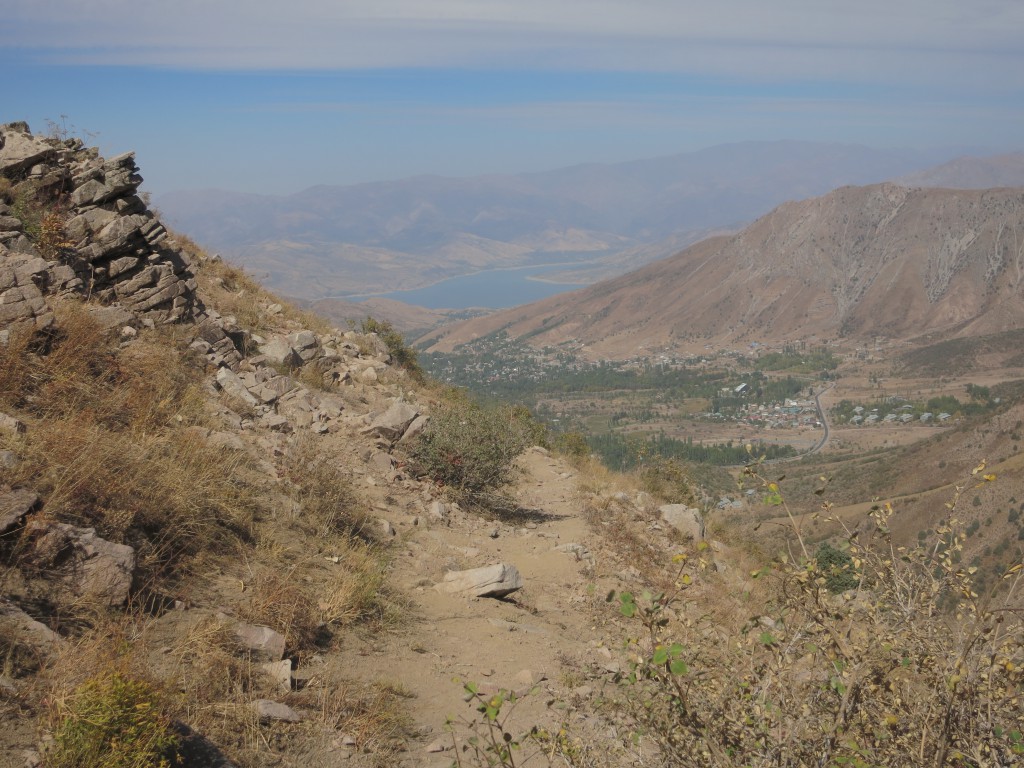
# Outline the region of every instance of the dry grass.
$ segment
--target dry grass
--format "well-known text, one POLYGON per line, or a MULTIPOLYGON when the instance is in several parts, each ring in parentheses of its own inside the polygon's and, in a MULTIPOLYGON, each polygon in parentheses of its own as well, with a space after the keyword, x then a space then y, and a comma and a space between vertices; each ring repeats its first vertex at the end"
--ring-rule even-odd
POLYGON ((24 435, 0 437, 5 446, 13 448, 21 459, 15 467, 0 469, 0 483, 33 488, 43 497, 46 515, 53 519, 96 527, 100 536, 136 547, 140 584, 175 574, 187 558, 201 551, 223 548, 232 538, 248 535, 254 515, 262 503, 260 489, 242 454, 209 445, 197 432, 184 428, 203 419, 203 397, 199 385, 203 372, 181 355, 172 331, 153 331, 123 349, 108 336, 80 305, 68 304, 58 307, 56 332, 42 337, 17 336, 0 354, 0 407, 16 413, 31 426, 24 435))
POLYGON ((241 606, 240 615, 246 621, 274 628, 285 636, 288 648, 294 650, 307 650, 316 646, 321 623, 316 603, 309 587, 301 581, 296 571, 297 565, 285 570, 271 567, 263 569, 246 585, 248 600, 241 606))
POLYGON ((321 334, 331 334, 334 329, 326 319, 281 300, 261 285, 241 268, 219 259, 212 259, 203 248, 185 235, 176 232, 174 239, 191 259, 201 294, 205 300, 225 316, 233 316, 240 327, 257 333, 269 331, 280 325, 282 320, 289 321, 299 327, 321 334), (267 309, 276 304, 282 308, 279 313, 271 314, 267 309))
MULTIPOLYGON (((321 725, 351 739, 356 747, 371 756, 372 764, 383 768, 395 765, 400 753, 405 750, 405 743, 411 729, 411 723, 402 702, 411 695, 400 685, 383 682, 368 684, 337 677, 329 669, 323 676, 310 679, 304 689, 295 695, 294 702, 314 714, 321 725)), ((311 754, 310 765, 317 763, 311 754)))
POLYGON ((356 493, 344 468, 344 456, 324 448, 323 442, 313 435, 305 435, 296 439, 290 447, 284 462, 285 476, 292 486, 294 501, 300 505, 302 512, 300 524, 322 538, 329 537, 339 533, 363 536, 368 529, 369 519, 363 502, 356 493))
POLYGON ((382 551, 357 539, 340 540, 336 547, 338 562, 330 577, 323 586, 317 606, 323 621, 334 626, 348 626, 358 622, 364 622, 371 628, 380 628, 394 623, 401 610, 398 600, 386 587, 386 557, 382 551))
POLYGON ((262 742, 257 714, 250 704, 261 695, 261 687, 270 685, 262 671, 245 655, 240 652, 236 637, 227 622, 211 618, 194 624, 169 652, 171 665, 167 672, 168 679, 176 681, 177 699, 176 716, 196 731, 226 750, 230 756, 245 764, 252 764, 244 756, 250 756, 261 748, 262 742))

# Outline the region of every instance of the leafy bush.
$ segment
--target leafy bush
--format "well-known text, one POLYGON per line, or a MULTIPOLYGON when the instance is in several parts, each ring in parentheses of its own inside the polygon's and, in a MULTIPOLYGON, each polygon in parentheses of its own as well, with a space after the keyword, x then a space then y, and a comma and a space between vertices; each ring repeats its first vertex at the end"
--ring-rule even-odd
POLYGON ((428 426, 420 434, 410 450, 410 460, 416 471, 471 501, 489 506, 496 500, 495 493, 513 478, 513 462, 536 436, 536 426, 524 408, 486 407, 463 400, 457 400, 443 405, 432 414, 428 426))
MULTIPOLYGON (((1014 565, 1003 574, 1003 590, 979 596, 975 569, 956 566, 964 540, 954 516, 960 488, 930 546, 901 547, 892 541, 888 525, 894 510, 888 505, 872 510, 870 534, 849 530, 849 556, 862 581, 856 591, 832 596, 821 561, 808 555, 798 528, 794 529, 803 557, 785 557, 752 574, 772 584, 764 610, 739 626, 728 626, 689 600, 687 593, 712 565, 703 542, 694 557, 681 553, 674 588, 666 593, 619 594, 620 613, 641 625, 640 635, 629 644, 631 662, 622 703, 638 731, 655 742, 662 764, 676 766, 1006 766, 1019 764, 1024 754, 1024 710, 1020 706, 1024 659, 1024 625, 1015 593, 1024 573, 1024 564, 1014 565)), ((995 477, 987 475, 978 478, 982 485, 995 477)))
POLYGON ((821 544, 815 554, 816 566, 825 576, 825 588, 834 595, 857 587, 860 582, 856 573, 852 557, 847 552, 832 546, 826 542, 821 544))
POLYGON ((161 713, 161 703, 154 689, 148 684, 116 674, 90 679, 75 691, 55 733, 55 749, 46 757, 49 768, 149 768, 169 766, 177 744, 177 736, 169 729, 169 719, 161 713))

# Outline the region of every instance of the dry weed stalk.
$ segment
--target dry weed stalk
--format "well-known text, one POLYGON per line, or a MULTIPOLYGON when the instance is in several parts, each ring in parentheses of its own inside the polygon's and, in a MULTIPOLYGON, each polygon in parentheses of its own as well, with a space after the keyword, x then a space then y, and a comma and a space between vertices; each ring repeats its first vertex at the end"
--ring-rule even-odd
MULTIPOLYGON (((1017 591, 1024 567, 1019 563, 1007 569, 1003 589, 980 597, 974 590, 974 568, 960 569, 955 556, 964 542, 954 516, 960 487, 931 546, 903 547, 893 542, 887 523, 894 512, 889 504, 874 508, 865 531, 848 530, 849 552, 859 587, 834 596, 827 586, 831 574, 812 557, 785 557, 753 574, 774 586, 765 611, 736 627, 711 628, 687 593, 711 563, 700 551, 695 561, 682 554, 673 592, 620 595, 621 613, 640 622, 642 633, 629 644, 632 663, 624 704, 644 734, 658 746, 660 764, 684 766, 1011 766, 1024 756, 1024 708, 1021 703, 1024 656, 1024 619, 1017 591)), ((785 506, 777 481, 766 479, 756 464, 747 468, 748 475, 785 506)), ((995 479, 981 465, 974 474, 981 484, 995 479)), ((793 531, 806 554, 798 527, 793 531)))

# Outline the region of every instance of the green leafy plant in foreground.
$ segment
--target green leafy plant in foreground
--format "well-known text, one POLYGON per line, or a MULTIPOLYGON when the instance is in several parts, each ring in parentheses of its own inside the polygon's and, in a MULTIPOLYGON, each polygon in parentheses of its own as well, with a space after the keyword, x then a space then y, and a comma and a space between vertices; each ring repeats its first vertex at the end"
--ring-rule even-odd
POLYGON ((54 750, 47 757, 48 768, 161 768, 169 766, 178 742, 176 735, 170 730, 168 718, 162 714, 159 699, 152 687, 145 683, 117 674, 90 679, 75 691, 56 729, 54 750))
POLYGON ((586 747, 580 740, 571 738, 563 725, 554 733, 536 724, 523 733, 515 733, 511 723, 516 706, 527 697, 537 693, 537 687, 521 694, 503 688, 495 693, 482 692, 476 682, 465 682, 463 686, 465 700, 474 710, 473 716, 447 720, 446 728, 451 735, 454 754, 452 768, 467 766, 485 766, 489 768, 513 768, 531 765, 562 765, 572 767, 595 764, 585 758, 586 747))
MULTIPOLYGON (((869 534, 847 529, 848 554, 860 583, 836 595, 828 589, 833 567, 808 554, 798 527, 794 527, 801 555, 784 557, 751 575, 771 583, 773 597, 764 613, 731 628, 701 615, 700 603, 687 594, 712 563, 703 544, 693 556, 680 553, 674 589, 667 593, 619 594, 619 612, 641 630, 627 644, 630 661, 621 703, 632 719, 638 737, 654 742, 664 766, 1011 766, 1024 761, 1024 677, 1024 623, 1017 593, 1024 566, 1018 563, 1005 570, 1002 591, 977 595, 973 568, 962 568, 955 562, 964 542, 954 510, 965 487, 959 487, 932 542, 911 547, 897 546, 888 529, 893 510, 887 503, 872 510, 869 534)), ((752 464, 746 475, 773 493, 782 493, 752 464)), ((975 471, 972 487, 994 481, 981 464, 975 471)))

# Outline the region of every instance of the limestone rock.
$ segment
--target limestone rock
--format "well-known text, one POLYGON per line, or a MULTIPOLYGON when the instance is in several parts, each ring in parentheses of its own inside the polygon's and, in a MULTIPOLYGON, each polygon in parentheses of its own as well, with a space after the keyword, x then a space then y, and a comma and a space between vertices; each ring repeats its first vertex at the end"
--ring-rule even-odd
POLYGON ((378 451, 372 454, 368 463, 373 469, 381 474, 385 474, 391 471, 395 466, 394 458, 388 453, 383 451, 378 451))
POLYGON ((217 371, 216 380, 221 389, 228 395, 250 406, 257 406, 259 402, 248 390, 237 374, 227 368, 221 368, 217 371))
POLYGON ((416 417, 404 432, 401 438, 401 442, 405 443, 411 440, 421 433, 429 422, 429 416, 421 414, 416 417))
POLYGON ((14 527, 38 504, 39 498, 37 494, 26 489, 18 489, 5 493, 0 493, 0 536, 14 527))
POLYGON ((479 597, 504 597, 522 588, 524 583, 518 570, 514 565, 502 563, 492 565, 463 571, 451 571, 445 574, 443 582, 437 586, 443 591, 450 593, 464 593, 479 597))
POLYGON ((428 518, 438 521, 442 521, 447 519, 449 512, 447 505, 444 502, 437 500, 431 502, 427 510, 428 518))
POLYGON ((251 706, 255 709, 260 720, 264 722, 275 721, 289 722, 296 723, 301 721, 301 716, 292 708, 284 704, 265 699, 259 699, 252 702, 251 706))
POLYGON ((366 433, 390 440, 398 440, 412 423, 419 415, 418 410, 410 404, 399 400, 393 403, 386 411, 375 418, 366 433))
POLYGON ((259 423, 265 428, 279 432, 288 433, 292 431, 292 425, 288 418, 282 415, 274 413, 268 413, 261 417, 259 423))
POLYGON ((83 528, 66 524, 35 521, 28 525, 29 536, 33 539, 32 558, 35 562, 64 570, 66 583, 76 594, 100 599, 112 606, 123 604, 127 598, 132 582, 135 565, 135 553, 133 547, 108 541, 98 536, 93 528, 83 528))
POLYGON ((7 124, 0 127, 0 173, 9 177, 13 177, 41 162, 52 158, 55 154, 55 149, 43 139, 29 134, 27 128, 24 124, 7 124), (21 130, 24 125, 25 131, 21 130))
POLYGON ((302 331, 288 336, 288 341, 295 355, 298 356, 302 363, 308 362, 319 355, 319 343, 316 335, 309 331, 302 331))
POLYGON ((282 659, 285 649, 285 637, 279 633, 267 626, 239 623, 233 628, 240 644, 249 651, 254 658, 267 662, 277 662, 282 659))
POLYGON ((291 690, 292 686, 292 668, 290 659, 284 659, 277 662, 264 662, 261 667, 275 682, 282 691, 286 692, 291 690))
POLYGON ((46 651, 51 650, 63 643, 63 639, 44 624, 35 620, 15 605, 4 598, 0 596, 0 636, 15 637, 20 641, 35 648, 46 651))
POLYGON ((25 427, 24 423, 14 417, 0 411, 0 432, 6 432, 16 434, 25 432, 25 427))
POLYGON ((258 347, 259 353, 265 356, 271 364, 276 365, 290 367, 297 367, 301 364, 302 360, 294 351, 288 340, 282 337, 274 337, 258 347))
POLYGON ((684 504, 672 504, 659 507, 660 518, 685 536, 697 541, 703 540, 704 535, 704 525, 700 510, 689 507, 684 504))

